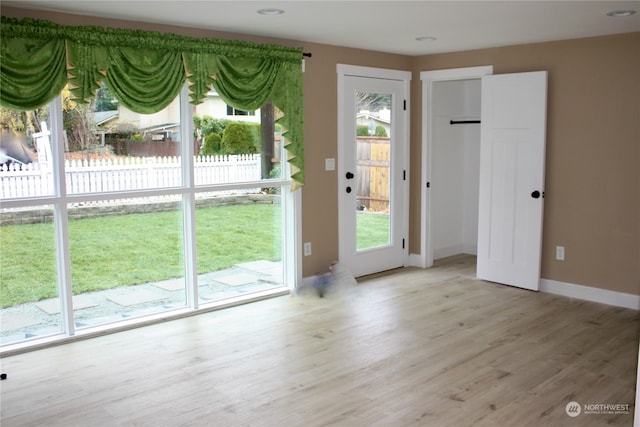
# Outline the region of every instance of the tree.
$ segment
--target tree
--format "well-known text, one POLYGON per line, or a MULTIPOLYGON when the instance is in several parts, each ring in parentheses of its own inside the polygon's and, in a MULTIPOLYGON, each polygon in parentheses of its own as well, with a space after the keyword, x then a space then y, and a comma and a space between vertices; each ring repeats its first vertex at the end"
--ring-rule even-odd
POLYGON ((95 136, 93 132, 95 129, 95 122, 92 116, 95 106, 95 102, 88 104, 82 104, 77 102, 72 99, 68 86, 62 90, 63 110, 63 124, 68 140, 68 151, 83 151, 88 149, 95 141, 95 136))
POLYGON ((25 136, 42 131, 41 126, 41 121, 47 121, 49 114, 47 105, 30 111, 16 111, 4 108, 0 108, 0 124, 1 130, 10 132, 11 134, 25 136))
POLYGON ((356 95, 357 107, 357 111, 378 111, 384 109, 391 109, 391 94, 381 94, 365 92, 357 92, 356 95))
POLYGON ((274 107, 272 102, 268 102, 261 109, 260 139, 261 143, 260 151, 262 155, 261 160, 261 175, 262 179, 266 179, 270 178, 273 167, 272 159, 274 156, 274 130, 275 125, 274 120, 274 107))
POLYGON ((97 90, 95 98, 95 110, 96 112, 117 110, 117 106, 118 102, 104 83, 105 82, 101 82, 101 87, 97 90))

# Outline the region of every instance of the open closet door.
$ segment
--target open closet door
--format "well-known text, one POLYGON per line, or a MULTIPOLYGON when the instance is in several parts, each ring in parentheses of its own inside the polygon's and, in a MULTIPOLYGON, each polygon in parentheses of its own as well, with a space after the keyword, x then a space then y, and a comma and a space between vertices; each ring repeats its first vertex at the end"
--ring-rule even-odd
POLYGON ((544 187, 544 172, 546 125, 546 102, 547 72, 528 73, 482 76, 481 127, 477 276, 481 279, 533 290, 539 289, 544 187))

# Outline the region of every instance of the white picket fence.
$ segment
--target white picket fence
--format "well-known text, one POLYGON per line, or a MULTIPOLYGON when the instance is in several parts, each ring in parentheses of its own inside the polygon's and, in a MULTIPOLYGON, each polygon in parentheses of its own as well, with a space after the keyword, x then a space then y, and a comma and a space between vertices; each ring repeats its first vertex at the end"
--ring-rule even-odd
MULTIPOLYGON (((182 185, 182 174, 180 157, 148 157, 142 158, 126 157, 126 158, 92 160, 77 160, 65 161, 66 190, 68 194, 78 194, 176 187, 182 185)), ((196 185, 216 184, 253 181, 261 180, 261 162, 259 154, 212 156, 194 156, 194 179, 196 185)), ((15 164, 0 166, 0 199, 35 197, 53 195, 53 177, 51 165, 47 163, 15 164)))

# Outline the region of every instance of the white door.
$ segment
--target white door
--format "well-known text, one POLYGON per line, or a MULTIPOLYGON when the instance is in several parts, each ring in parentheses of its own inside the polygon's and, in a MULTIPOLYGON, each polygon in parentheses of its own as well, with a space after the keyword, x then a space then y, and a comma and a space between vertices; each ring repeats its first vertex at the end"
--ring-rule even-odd
POLYGON ((338 163, 339 205, 339 261, 347 266, 356 277, 403 266, 406 250, 406 225, 409 220, 405 194, 407 187, 406 153, 408 148, 407 133, 408 111, 406 107, 408 80, 356 76, 345 73, 339 76, 339 159, 338 163))
POLYGON ((482 77, 480 174, 477 278, 534 290, 539 289, 544 187, 544 170, 546 127, 546 98, 547 72, 528 73, 486 76, 482 77))

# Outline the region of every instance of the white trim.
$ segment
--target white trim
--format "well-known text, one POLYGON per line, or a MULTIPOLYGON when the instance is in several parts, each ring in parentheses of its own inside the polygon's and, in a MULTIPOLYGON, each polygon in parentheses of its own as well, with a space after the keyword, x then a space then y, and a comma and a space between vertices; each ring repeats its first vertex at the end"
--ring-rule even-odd
POLYGON ((424 257, 420 254, 413 254, 413 253, 408 255, 408 261, 407 266, 414 267, 423 268, 427 268, 426 264, 424 262, 424 257))
MULTIPOLYGON (((61 309, 61 331, 53 335, 38 337, 0 346, 0 355, 5 355, 7 351, 32 349, 64 342, 69 342, 76 338, 94 336, 96 330, 100 334, 122 330, 125 323, 125 329, 159 321, 175 318, 175 310, 164 311, 155 315, 138 317, 124 322, 111 322, 92 327, 83 328, 78 332, 75 327, 68 226, 68 205, 72 203, 175 195, 180 196, 182 201, 185 280, 187 309, 179 311, 182 317, 215 309, 289 293, 294 284, 302 282, 301 239, 301 192, 290 193, 290 179, 276 179, 218 184, 195 185, 193 166, 193 111, 188 99, 188 88, 186 83, 180 91, 182 181, 181 186, 110 192, 67 194, 66 189, 64 165, 64 150, 59 145, 63 140, 62 102, 60 94, 48 104, 50 109, 51 142, 54 147, 52 151, 54 193, 48 195, 21 199, 2 200, 1 208, 14 208, 38 206, 52 206, 54 211, 54 224, 58 293, 61 309), (277 289, 206 304, 199 303, 197 281, 195 195, 201 193, 248 188, 262 188, 266 186, 281 187, 282 211, 281 222, 283 269, 283 279, 289 286, 289 290, 277 289), (289 221, 295 222, 292 227, 289 221)), ((283 176, 289 176, 288 163, 284 162, 283 176)))
MULTIPOLYGON (((337 169, 339 177, 343 175, 346 169, 343 155, 345 148, 345 106, 346 99, 345 86, 347 77, 371 78, 381 80, 396 81, 402 83, 402 95, 405 102, 405 107, 401 118, 395 119, 400 124, 398 141, 401 148, 395 152, 400 156, 401 169, 405 170, 405 176, 402 187, 402 194, 397 197, 402 197, 402 210, 404 214, 401 220, 401 233, 405 243, 402 254, 402 264, 407 267, 410 263, 408 246, 409 234, 409 180, 410 172, 409 168, 410 132, 410 82, 412 78, 412 72, 408 71, 358 66, 342 64, 337 64, 336 68, 337 76, 338 97, 337 114, 338 133, 337 137, 338 143, 338 160, 337 169)), ((347 232, 344 222, 339 220, 339 260, 343 263, 344 256, 343 241, 340 237, 347 232)), ((343 197, 339 197, 338 202, 339 215, 345 210, 343 197)), ((343 181, 338 179, 338 194, 342 194, 343 181)))
POLYGON ((54 237, 56 244, 56 262, 58 294, 58 300, 60 305, 62 328, 62 332, 70 336, 75 335, 75 325, 72 296, 73 296, 68 225, 68 206, 65 200, 67 195, 66 190, 64 166, 64 150, 61 145, 64 135, 62 96, 58 95, 54 100, 49 103, 50 129, 51 164, 54 190, 53 198, 54 222, 54 237))
POLYGON ((320 274, 315 274, 317 275, 314 275, 303 277, 299 284, 297 291, 298 289, 298 291, 304 288, 311 288, 316 281, 317 281, 320 276, 320 274))
POLYGON ((393 80, 411 80, 412 76, 412 72, 399 70, 369 67, 341 64, 337 64, 337 72, 339 76, 351 76, 393 80))
POLYGON ((637 295, 597 288, 563 282, 547 279, 541 279, 539 291, 594 302, 636 310, 640 310, 640 295, 637 295))
POLYGON ((283 279, 288 286, 289 291, 294 291, 301 286, 303 280, 302 275, 303 270, 302 259, 302 219, 301 208, 303 187, 297 190, 292 192, 289 187, 283 187, 281 199, 284 207, 282 218, 281 229, 284 235, 283 244, 283 257, 284 261, 283 266, 283 279))
POLYGON ((640 402, 640 347, 639 345, 638 358, 638 362, 636 366, 637 374, 636 389, 635 404, 634 427, 640 427, 640 406, 639 408, 640 402))
MULTIPOLYGON (((196 209, 194 192, 182 192, 183 214, 184 270, 185 274, 184 280, 186 303, 188 307, 195 310, 199 307, 196 236, 196 209)), ((180 94, 180 130, 181 140, 186 142, 181 144, 181 153, 182 183, 183 187, 193 188, 195 182, 193 165, 194 149, 191 139, 194 125, 188 93, 188 86, 185 82, 180 94)))
POLYGON ((493 65, 429 71, 420 72, 420 78, 422 82, 422 153, 421 157, 422 175, 420 184, 421 188, 421 247, 420 256, 423 258, 421 264, 427 267, 432 266, 434 258, 431 235, 431 212, 430 193, 427 189, 427 183, 431 181, 431 151, 432 145, 431 126, 432 86, 434 82, 470 79, 474 79, 493 74, 493 65))
POLYGON ((465 67, 464 68, 446 69, 427 71, 420 72, 420 79, 424 81, 442 81, 463 80, 475 78, 478 78, 484 75, 489 75, 493 74, 493 68, 492 64, 487 66, 465 67))

